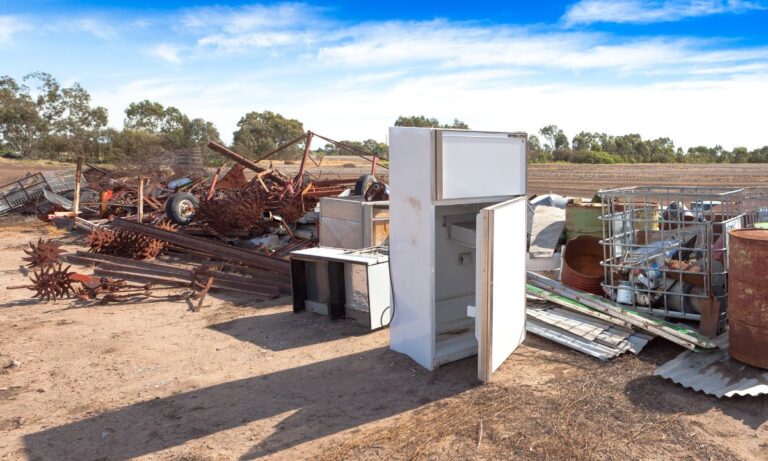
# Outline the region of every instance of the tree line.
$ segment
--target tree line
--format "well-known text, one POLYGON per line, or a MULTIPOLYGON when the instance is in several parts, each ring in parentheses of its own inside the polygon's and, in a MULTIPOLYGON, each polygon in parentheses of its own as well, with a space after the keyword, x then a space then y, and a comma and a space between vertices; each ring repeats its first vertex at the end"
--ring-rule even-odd
MULTIPOLYGON (((90 94, 78 82, 66 87, 48 73, 34 72, 18 80, 8 76, 0 76, 0 153, 35 159, 70 161, 82 156, 89 162, 141 162, 171 150, 200 147, 208 164, 220 163, 224 160, 204 147, 210 141, 221 142, 220 134, 213 123, 202 118, 192 118, 175 107, 147 100, 130 103, 124 112, 123 127, 119 129, 108 127, 108 113, 106 108, 92 105, 90 94)), ((753 150, 739 147, 729 151, 720 146, 697 146, 684 151, 667 138, 644 140, 637 134, 614 136, 603 133, 582 132, 570 139, 557 125, 548 125, 528 138, 528 157, 530 162, 621 163, 768 163, 768 146, 753 150)), ((306 133, 302 122, 270 111, 251 111, 240 117, 230 148, 252 158, 258 158, 306 133)), ((399 116, 394 122, 394 126, 469 129, 466 123, 458 119, 446 124, 424 115, 399 116)), ((341 139, 340 143, 383 157, 387 157, 387 144, 372 139, 362 141, 341 139)), ((304 150, 303 142, 299 142, 275 155, 275 159, 292 159, 300 157, 304 150)), ((318 156, 348 154, 343 148, 331 144, 321 145, 312 152, 318 156)))
POLYGON ((536 163, 559 162, 603 164, 622 163, 768 163, 768 146, 752 150, 742 147, 737 147, 729 151, 718 145, 714 147, 700 146, 688 148, 686 152, 681 147, 676 148, 672 140, 667 137, 643 140, 639 134, 631 134, 616 136, 593 132, 580 132, 570 140, 563 130, 555 125, 548 125, 539 130, 538 135, 531 135, 528 139, 528 154, 529 162, 536 163))

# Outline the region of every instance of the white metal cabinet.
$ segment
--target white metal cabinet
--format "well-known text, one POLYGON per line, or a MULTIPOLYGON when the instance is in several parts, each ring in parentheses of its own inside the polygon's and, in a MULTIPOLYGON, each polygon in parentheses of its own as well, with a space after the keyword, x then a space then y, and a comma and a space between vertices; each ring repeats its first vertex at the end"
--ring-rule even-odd
POLYGON ((525 183, 525 136, 517 133, 481 133, 411 128, 390 128, 390 267, 393 289, 393 318, 391 324, 391 349, 407 354, 427 369, 480 352, 479 377, 485 381, 523 338, 525 315, 525 258, 527 209, 523 198, 502 203, 524 193, 525 183), (464 152, 471 152, 474 164, 483 166, 464 168, 464 176, 456 173, 459 164, 439 165, 446 156, 437 146, 447 138, 465 143, 478 142, 462 148, 464 152), (467 179, 475 183, 479 174, 488 170, 505 171, 505 181, 480 189, 452 184, 467 179))
POLYGON ((337 248, 356 249, 387 245, 389 233, 389 205, 388 201, 364 202, 362 196, 352 196, 348 197, 324 197, 320 199, 320 215, 319 238, 320 246, 337 248))

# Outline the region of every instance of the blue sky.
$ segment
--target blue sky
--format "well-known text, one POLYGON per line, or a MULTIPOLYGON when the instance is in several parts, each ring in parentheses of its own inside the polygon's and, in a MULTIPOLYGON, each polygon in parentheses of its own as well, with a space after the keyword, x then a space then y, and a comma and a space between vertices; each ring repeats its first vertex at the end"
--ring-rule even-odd
POLYGON ((227 141, 241 116, 248 111, 272 110, 304 122, 305 127, 338 139, 385 139, 387 127, 401 114, 422 114, 448 121, 458 117, 477 129, 537 131, 544 124, 557 123, 571 136, 582 130, 622 134, 635 131, 645 137, 670 137, 684 147, 698 144, 757 147, 768 144, 764 113, 768 103, 768 1, 588 0, 564 2, 444 2, 429 1, 261 3, 182 1, 114 1, 0 0, 0 72, 17 78, 36 70, 50 72, 63 83, 79 82, 92 93, 94 103, 108 108, 111 126, 121 126, 126 105, 145 98, 176 106, 190 115, 213 121, 227 141))

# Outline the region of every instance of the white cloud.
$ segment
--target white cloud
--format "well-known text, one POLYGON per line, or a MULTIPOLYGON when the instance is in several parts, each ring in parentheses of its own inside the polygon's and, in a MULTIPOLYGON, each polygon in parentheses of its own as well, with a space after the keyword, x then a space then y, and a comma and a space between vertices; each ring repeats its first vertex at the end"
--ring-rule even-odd
POLYGON ((631 23, 642 24, 662 22, 673 22, 688 18, 727 13, 741 13, 751 10, 766 8, 757 2, 734 0, 723 1, 719 0, 674 0, 663 1, 653 0, 583 0, 569 7, 562 19, 566 26, 603 22, 610 23, 631 23))
POLYGON ((188 10, 182 17, 180 22, 183 27, 190 29, 208 29, 213 28, 222 29, 235 33, 251 31, 258 29, 264 29, 273 30, 288 27, 292 28, 316 16, 318 10, 305 4, 297 3, 285 3, 274 5, 253 5, 236 8, 228 7, 205 7, 188 10))
POLYGON ((501 68, 542 72, 567 71, 613 70, 635 76, 688 73, 695 64, 699 72, 708 66, 741 65, 768 59, 768 47, 730 48, 714 41, 691 38, 645 37, 624 39, 602 34, 578 32, 541 32, 528 28, 500 26, 484 27, 436 21, 423 23, 407 23, 395 22, 360 26, 348 31, 350 37, 339 43, 324 43, 317 50, 318 61, 329 66, 344 66, 352 68, 388 68, 404 66, 417 67, 428 66, 432 69, 473 68, 501 68))
POLYGON ((117 30, 113 25, 106 21, 91 17, 83 17, 67 23, 65 27, 71 30, 87 33, 96 37, 106 40, 110 40, 115 38, 119 35, 117 30))
POLYGON ((149 54, 156 57, 171 63, 175 64, 179 64, 183 61, 180 56, 181 51, 183 51, 183 47, 176 45, 167 43, 163 43, 154 46, 149 49, 149 54))
POLYGON ((202 48, 210 47, 220 51, 245 53, 255 49, 282 47, 314 41, 314 35, 311 31, 319 26, 322 21, 318 14, 320 10, 302 3, 284 3, 273 5, 254 5, 238 7, 206 7, 187 10, 178 22, 177 29, 186 33, 201 34, 196 43, 202 48))
MULTIPOLYGON (((132 70, 133 81, 106 82, 101 90, 92 92, 96 103, 108 106, 116 124, 128 103, 146 98, 177 107, 187 114, 215 122, 226 142, 245 112, 271 110, 304 122, 305 127, 338 139, 385 139, 387 127, 401 114, 422 114, 448 121, 458 117, 478 129, 525 130, 533 133, 545 124, 556 123, 572 136, 582 130, 622 134, 636 131, 644 137, 669 137, 684 147, 701 144, 746 145, 752 148, 766 145, 759 108, 768 104, 768 46, 744 46, 732 40, 676 36, 622 36, 557 28, 510 26, 441 20, 408 22, 393 21, 346 24, 326 20, 315 10, 300 4, 235 8, 222 7, 188 10, 159 43, 143 51, 174 64, 189 59, 201 63, 180 79, 173 66, 132 70), (250 53, 246 60, 231 53, 250 53)), ((171 20, 167 18, 149 26, 148 34, 171 20)))
POLYGON ((226 51, 247 51, 254 48, 269 48, 279 46, 284 46, 311 41, 310 37, 303 34, 299 34, 290 32, 251 32, 233 35, 231 34, 218 34, 205 36, 198 40, 197 44, 204 47, 212 46, 218 49, 226 51))
POLYGON ((22 19, 16 16, 6 15, 0 15, 0 44, 11 42, 13 35, 14 35, 20 32, 31 29, 31 25, 26 22, 22 19))

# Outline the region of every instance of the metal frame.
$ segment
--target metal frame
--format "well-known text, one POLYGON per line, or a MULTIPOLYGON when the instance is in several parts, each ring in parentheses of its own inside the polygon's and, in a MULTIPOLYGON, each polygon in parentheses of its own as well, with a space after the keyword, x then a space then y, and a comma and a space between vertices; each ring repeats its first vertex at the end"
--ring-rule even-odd
POLYGON ((605 279, 602 287, 609 298, 616 300, 629 296, 632 302, 622 301, 638 310, 660 316, 700 321, 700 329, 707 334, 715 334, 726 314, 727 288, 728 230, 751 225, 755 220, 755 206, 766 197, 764 191, 707 187, 643 186, 598 191, 602 202, 603 260, 605 279))
MULTIPOLYGON (((48 189, 54 192, 59 193, 75 189, 75 172, 61 172, 47 171, 32 174, 18 180, 11 182, 0 187, 0 216, 33 203, 37 199, 43 196, 43 190, 48 189)), ((85 180, 81 177, 81 183, 85 185, 85 180)))

